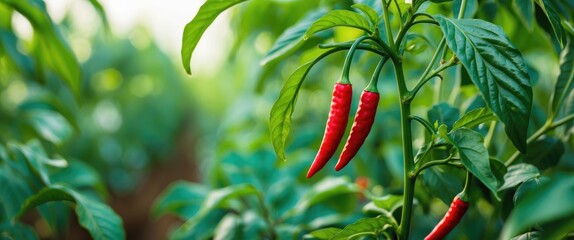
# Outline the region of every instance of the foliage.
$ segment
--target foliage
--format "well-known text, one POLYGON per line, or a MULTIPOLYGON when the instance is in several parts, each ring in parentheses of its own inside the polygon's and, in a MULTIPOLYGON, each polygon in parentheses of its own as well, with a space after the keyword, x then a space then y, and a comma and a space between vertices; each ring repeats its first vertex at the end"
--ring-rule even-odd
MULTIPOLYGON (((295 163, 281 163, 280 173, 301 164, 317 146, 319 131, 310 130, 319 124, 316 118, 326 113, 306 95, 320 91, 326 92, 337 75, 332 73, 341 62, 339 51, 348 50, 359 36, 369 36, 357 49, 375 54, 360 54, 357 60, 350 60, 357 72, 351 79, 355 86, 373 70, 373 65, 382 58, 389 58, 393 67, 382 71, 383 86, 382 101, 373 133, 352 166, 344 175, 368 174, 378 180, 365 194, 371 202, 341 200, 340 204, 352 202, 356 206, 364 206, 362 214, 356 211, 351 216, 318 226, 305 225, 319 221, 324 215, 305 221, 289 222, 293 238, 332 239, 366 236, 378 239, 420 239, 436 221, 437 217, 429 218, 429 209, 436 205, 435 196, 447 204, 459 190, 466 200, 472 202, 469 215, 476 230, 470 229, 471 220, 464 221, 452 234, 471 236, 476 239, 501 237, 506 239, 523 234, 532 234, 553 239, 564 237, 572 231, 572 223, 562 221, 573 216, 564 204, 551 205, 545 201, 555 197, 567 202, 567 191, 571 177, 571 128, 574 117, 571 110, 571 59, 572 20, 571 3, 564 1, 415 1, 408 3, 398 0, 375 1, 328 1, 305 9, 308 13, 299 20, 285 26, 263 61, 264 65, 260 79, 266 79, 263 96, 278 94, 277 100, 271 109, 269 121, 272 144, 278 159, 295 163), (300 56, 299 66, 286 80, 281 91, 273 81, 268 69, 281 69, 294 62, 289 56, 300 56), (381 208, 376 199, 400 199, 398 207, 381 208), (560 73, 549 71, 549 67, 556 68, 560 63, 560 73), (533 184, 537 179, 551 179, 541 184, 533 184), (490 224, 491 220, 503 221, 502 225, 490 224), (534 18, 535 13, 548 18, 534 18), (314 136, 312 142, 302 137, 314 136), (388 175, 379 178, 381 170, 388 175), (322 44, 304 44, 308 41, 322 44), (535 210, 550 209, 543 213, 535 210)), ((265 199, 275 192, 254 186, 253 196, 234 195, 239 204, 218 202, 217 209, 227 209, 225 217, 221 216, 213 236, 224 234, 230 238, 246 237, 247 231, 223 226, 240 224, 243 215, 255 208, 259 209, 259 217, 266 225, 260 236, 273 239, 286 223, 266 215, 277 207, 265 199)), ((242 21, 254 21, 259 15, 249 10, 278 3, 249 2, 238 5, 235 15, 242 21)), ((314 195, 323 193, 321 186, 328 181, 337 182, 328 177, 316 183, 318 187, 307 189, 299 171, 296 185, 309 193, 299 196, 299 202, 312 201, 314 195)), ((184 63, 188 63, 201 33, 192 35, 184 34, 182 49, 184 63), (194 44, 185 44, 193 39, 194 44)), ((204 204, 190 203, 202 209, 174 233, 173 238, 192 238, 181 234, 196 218, 219 212, 211 208, 204 210, 204 204)), ((209 13, 200 11, 186 28, 207 28, 211 22, 197 20, 219 15, 226 7, 209 13)), ((223 186, 209 191, 207 195, 239 191, 246 181, 224 181, 223 186)), ((235 175, 223 166, 215 166, 216 179, 235 175)), ((258 32, 266 26, 236 29, 244 34, 258 32)), ((267 157, 250 164, 250 168, 265 164, 267 157)), ((287 9, 298 4, 304 5, 297 1, 282 4, 287 9)), ((170 195, 160 198, 158 204, 167 199, 178 199, 170 195)), ((217 0, 208 0, 203 6, 218 4, 217 0)), ((252 170, 241 170, 241 174, 250 174, 252 170)), ((313 100, 324 102, 326 96, 313 100)))

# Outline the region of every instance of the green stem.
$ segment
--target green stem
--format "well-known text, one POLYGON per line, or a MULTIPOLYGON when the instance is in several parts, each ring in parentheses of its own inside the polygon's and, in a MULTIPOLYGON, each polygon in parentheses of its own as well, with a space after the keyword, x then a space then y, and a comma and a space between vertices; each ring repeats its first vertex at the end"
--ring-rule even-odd
POLYGON ((458 17, 456 18, 461 19, 464 17, 465 9, 466 11, 467 0, 462 0, 461 5, 459 11, 458 17))
POLYGON ((453 159, 451 154, 450 156, 444 159, 430 161, 424 164, 419 168, 415 171, 414 175, 417 176, 425 169, 433 166, 446 164, 453 159))
MULTIPOLYGON (((571 114, 553 123, 551 118, 548 119, 543 126, 527 139, 527 144, 530 144, 537 140, 540 137, 546 133, 570 121, 574 120, 574 114, 571 114)), ((519 151, 515 151, 513 155, 508 159, 505 164, 507 167, 514 163, 518 158, 520 156, 520 152, 519 151)))
POLYGON ((421 76, 418 81, 418 83, 425 81, 432 69, 435 64, 436 60, 437 60, 439 55, 446 43, 446 39, 443 37, 433 55, 427 67, 421 76))
POLYGON ((487 149, 489 148, 495 131, 497 123, 496 121, 492 121, 490 125, 489 131, 485 137, 484 141, 484 145, 487 149))
MULTIPOLYGON (((346 42, 342 43, 336 43, 318 44, 318 48, 324 49, 337 48, 350 49, 353 43, 354 42, 346 42)), ((379 55, 383 57, 388 56, 388 54, 372 47, 369 45, 365 44, 361 44, 356 47, 356 49, 357 49, 369 51, 379 55)))
POLYGON ((377 85, 380 74, 381 71, 384 65, 389 58, 388 59, 388 56, 380 60, 378 64, 370 81, 365 89, 366 90, 370 92, 378 92, 377 85))
POLYGON ((461 193, 458 194, 459 197, 462 201, 469 202, 470 194, 470 190, 472 183, 473 175, 469 172, 471 171, 466 171, 466 178, 464 187, 461 193))
POLYGON ((430 134, 434 134, 436 133, 434 129, 430 123, 424 119, 418 116, 414 115, 409 117, 411 118, 410 119, 414 120, 420 123, 430 134))
POLYGON ((413 173, 415 167, 412 142, 412 132, 410 118, 410 105, 412 98, 410 98, 410 94, 406 86, 403 70, 402 63, 398 62, 394 62, 395 73, 396 77, 401 101, 400 102, 402 136, 402 142, 404 158, 404 189, 403 204, 401 216, 401 220, 398 231, 398 238, 404 240, 408 239, 412 213, 413 208, 414 192, 416 177, 413 173))
POLYGON ((342 75, 339 81, 337 82, 344 84, 350 84, 349 77, 350 68, 353 56, 355 51, 362 41, 367 39, 370 37, 366 35, 363 35, 355 40, 355 41, 351 46, 347 55, 344 63, 342 75))
POLYGON ((393 39, 392 32, 390 24, 390 20, 388 12, 388 8, 389 6, 385 0, 383 0, 383 12, 385 24, 385 29, 387 37, 389 43, 388 43, 391 49, 395 49, 395 45, 393 39))

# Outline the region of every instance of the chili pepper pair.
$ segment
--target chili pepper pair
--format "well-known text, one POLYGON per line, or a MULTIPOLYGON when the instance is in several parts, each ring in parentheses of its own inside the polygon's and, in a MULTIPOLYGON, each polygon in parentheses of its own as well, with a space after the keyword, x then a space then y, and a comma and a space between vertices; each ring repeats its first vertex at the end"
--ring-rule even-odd
MULTIPOLYGON (((349 115, 352 96, 352 84, 337 82, 334 89, 329 115, 323 139, 319 150, 307 174, 307 178, 311 177, 322 168, 334 154, 338 147, 346 129, 349 115)), ((376 89, 376 80, 373 88, 373 80, 362 93, 358 109, 349 136, 335 168, 338 171, 348 164, 358 151, 364 142, 370 131, 373 124, 379 99, 379 94, 376 89)))

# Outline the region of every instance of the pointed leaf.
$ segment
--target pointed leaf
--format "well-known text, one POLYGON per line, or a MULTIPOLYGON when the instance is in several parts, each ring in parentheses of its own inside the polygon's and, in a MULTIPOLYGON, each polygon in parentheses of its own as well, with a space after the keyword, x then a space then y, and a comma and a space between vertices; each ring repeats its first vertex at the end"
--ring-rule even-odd
POLYGON ((58 145, 65 141, 71 137, 73 131, 71 126, 68 122, 62 115, 57 112, 49 110, 35 110, 31 111, 27 111, 26 118, 34 129, 40 136, 49 141, 53 143, 58 145))
POLYGON ((379 21, 379 17, 378 13, 374 9, 367 5, 363 4, 355 4, 350 7, 357 9, 367 16, 371 22, 371 23, 373 26, 377 26, 379 21))
POLYGON ((561 22, 561 17, 559 12, 557 11, 559 10, 554 1, 555 0, 538 0, 540 1, 535 1, 539 4, 543 11, 546 15, 553 29, 556 38, 561 45, 565 45, 566 39, 567 34, 564 28, 562 27, 561 22))
POLYGON ((555 114, 559 113, 562 103, 567 99, 568 95, 572 93, 574 89, 574 45, 572 37, 568 42, 566 46, 562 51, 560 61, 560 73, 557 80, 553 94, 552 103, 552 110, 555 114))
POLYGON ((239 3, 246 1, 247 0, 207 0, 200 8, 196 15, 184 28, 181 52, 183 66, 188 74, 191 74, 190 63, 192 54, 201 37, 206 30, 217 17, 221 13, 227 9, 239 3))
POLYGON ((294 25, 285 30, 277 39, 274 44, 261 62, 262 66, 282 56, 291 52, 300 46, 307 30, 310 28, 313 23, 326 13, 325 9, 320 9, 317 11, 311 12, 300 21, 294 25))
POLYGON ((316 33, 321 31, 335 27, 342 26, 355 28, 363 30, 369 34, 373 33, 372 27, 368 20, 360 14, 352 11, 346 10, 333 10, 322 17, 313 23, 311 27, 309 28, 305 34, 306 38, 307 38, 316 33))
POLYGON ((532 178, 536 177, 540 175, 539 170, 535 166, 524 163, 516 164, 509 167, 507 172, 504 176, 504 181, 505 179, 504 185, 500 187, 499 191, 513 187, 532 178))
POLYGON ((52 185, 41 190, 37 193, 26 200, 19 214, 21 215, 33 208, 48 202, 55 201, 69 201, 75 203, 75 209, 80 225, 84 227, 90 234, 93 239, 100 240, 124 239, 125 235, 121 218, 108 206, 85 196, 69 188, 59 185, 52 185))
POLYGON ((454 123, 453 129, 463 128, 463 127, 471 129, 483 123, 491 122, 492 121, 496 121, 497 119, 496 117, 489 108, 479 108, 477 109, 471 110, 471 111, 465 114, 459 119, 454 123))
POLYGON ((286 159, 285 154, 285 148, 286 142, 291 126, 291 118, 299 91, 305 77, 316 61, 310 61, 298 68, 288 79, 282 89, 277 100, 272 107, 270 114, 270 131, 272 143, 276 153, 279 159, 284 160, 286 159))
POLYGON ((434 15, 446 37, 448 46, 453 50, 468 72, 473 82, 477 86, 490 108, 504 124, 507 135, 518 150, 526 154, 527 148, 526 143, 528 126, 532 104, 532 89, 524 61, 520 53, 511 43, 501 28, 491 23, 477 19, 453 19, 438 15, 434 15))
POLYGON ((484 144, 482 136, 478 133, 465 128, 461 128, 448 133, 448 141, 457 149, 461 159, 462 164, 476 177, 496 195, 498 188, 498 181, 491 170, 488 152, 484 144))
POLYGON ((370 236, 375 237, 382 231, 386 228, 392 226, 391 222, 388 218, 384 217, 377 217, 375 218, 365 218, 361 219, 356 222, 346 226, 346 227, 330 239, 333 240, 344 240, 357 238, 361 236, 370 236))

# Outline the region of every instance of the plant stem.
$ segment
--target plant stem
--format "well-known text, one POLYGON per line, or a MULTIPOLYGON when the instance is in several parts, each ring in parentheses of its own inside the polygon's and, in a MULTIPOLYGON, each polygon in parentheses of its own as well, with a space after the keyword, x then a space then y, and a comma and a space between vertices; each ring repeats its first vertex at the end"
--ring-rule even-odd
POLYGON ((400 62, 394 62, 395 75, 396 75, 400 98, 401 125, 402 129, 402 143, 404 158, 404 189, 403 204, 401 216, 401 221, 399 226, 398 235, 399 239, 405 240, 408 239, 411 221, 414 195, 414 189, 416 178, 416 176, 412 173, 415 167, 414 160, 412 142, 412 133, 410 117, 410 104, 412 99, 406 85, 402 65, 400 62))
MULTIPOLYGON (((527 144, 530 144, 537 140, 540 137, 546 133, 570 121, 574 120, 574 114, 570 114, 560 120, 557 121, 552 123, 552 118, 549 118, 541 128, 539 129, 532 135, 527 139, 527 144)), ((514 153, 505 163, 506 166, 510 166, 512 164, 517 160, 520 155, 520 151, 515 151, 514 153)))
POLYGON ((385 0, 383 0, 383 12, 385 24, 385 29, 387 37, 389 43, 388 43, 391 49, 395 49, 395 45, 393 39, 389 16, 388 12, 388 8, 389 6, 385 0))
POLYGON ((461 5, 459 11, 458 17, 456 18, 461 19, 464 17, 465 9, 466 11, 467 0, 462 0, 461 5))

